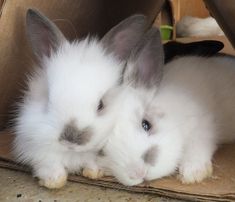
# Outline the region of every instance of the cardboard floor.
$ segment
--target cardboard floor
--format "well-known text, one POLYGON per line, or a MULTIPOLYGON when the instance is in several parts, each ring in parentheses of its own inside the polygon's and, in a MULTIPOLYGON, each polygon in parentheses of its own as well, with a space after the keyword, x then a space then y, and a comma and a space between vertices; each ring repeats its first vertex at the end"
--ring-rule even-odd
POLYGON ((37 181, 30 176, 29 174, 11 170, 2 168, 0 168, 0 201, 3 202, 188 202, 182 200, 172 199, 160 196, 149 194, 129 192, 127 191, 107 188, 74 182, 69 181, 63 189, 55 190, 49 190, 43 187, 38 186, 37 181))
MULTIPOLYGON (((74 175, 69 176, 69 181, 79 182, 94 185, 105 187, 121 189, 134 192, 145 193, 149 193, 164 196, 181 199, 187 200, 208 201, 235 201, 235 171, 234 167, 235 163, 235 143, 230 145, 226 145, 220 148, 216 154, 213 162, 214 166, 214 173, 211 178, 206 180, 201 183, 192 185, 183 185, 177 180, 175 176, 168 177, 158 180, 152 182, 148 184, 143 184, 138 186, 130 187, 123 186, 116 182, 113 178, 109 177, 102 178, 101 180, 91 180, 84 178, 80 176, 74 175)), ((0 132, 0 167, 16 170, 24 172, 31 172, 28 168, 18 164, 14 162, 10 152, 11 144, 14 134, 7 132, 0 132)))

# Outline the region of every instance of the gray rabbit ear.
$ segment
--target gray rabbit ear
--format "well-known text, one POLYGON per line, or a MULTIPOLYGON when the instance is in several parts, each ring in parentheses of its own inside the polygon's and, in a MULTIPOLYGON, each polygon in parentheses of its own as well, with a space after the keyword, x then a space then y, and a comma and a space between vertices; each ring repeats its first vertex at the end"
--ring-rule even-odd
POLYGON ((137 46, 133 51, 128 62, 127 67, 124 74, 124 82, 129 82, 136 86, 143 86, 148 88, 159 85, 163 75, 164 55, 163 46, 161 40, 160 31, 156 28, 153 27, 147 32, 137 46))
POLYGON ((52 22, 38 11, 34 9, 28 9, 26 16, 26 31, 34 53, 40 61, 40 59, 45 56, 50 57, 52 51, 57 51, 57 50, 63 41, 65 41, 65 37, 64 36, 54 23, 52 22))
POLYGON ((124 20, 120 23, 114 27, 103 37, 101 41, 108 52, 112 52, 121 60, 127 60, 130 54, 131 50, 135 47, 137 43, 143 35, 147 28, 147 21, 145 16, 143 15, 134 15, 124 20))

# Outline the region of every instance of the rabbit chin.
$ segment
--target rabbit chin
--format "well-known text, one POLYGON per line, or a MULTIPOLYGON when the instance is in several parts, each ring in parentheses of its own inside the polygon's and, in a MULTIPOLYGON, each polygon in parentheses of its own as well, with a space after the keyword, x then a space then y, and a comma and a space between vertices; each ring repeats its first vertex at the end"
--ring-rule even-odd
POLYGON ((128 175, 128 171, 118 169, 116 170, 113 169, 112 172, 115 177, 118 181, 124 185, 129 186, 134 186, 143 183, 143 182, 155 180, 173 174, 176 170, 178 163, 178 161, 172 160, 173 161, 169 160, 170 161, 165 160, 165 162, 160 162, 156 164, 153 166, 148 166, 144 175, 140 177, 132 177, 132 174, 129 174, 135 172, 134 171, 133 169, 131 173, 130 169, 128 175))

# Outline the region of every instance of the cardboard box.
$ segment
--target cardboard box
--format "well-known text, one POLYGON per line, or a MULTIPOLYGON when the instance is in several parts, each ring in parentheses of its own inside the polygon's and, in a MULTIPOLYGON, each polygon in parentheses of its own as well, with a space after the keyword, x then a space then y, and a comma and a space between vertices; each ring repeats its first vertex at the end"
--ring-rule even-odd
MULTIPOLYGON (((49 1, 45 0, 0 0, 1 11, 0 16, 0 97, 0 167, 17 170, 30 173, 29 169, 15 163, 10 153, 12 140, 15 136, 10 132, 6 130, 10 127, 7 123, 11 116, 12 107, 19 97, 24 86, 25 73, 30 71, 33 57, 26 40, 24 32, 24 21, 27 8, 32 7, 39 9, 57 24, 69 39, 84 36, 89 33, 101 36, 114 25, 131 14, 136 13, 142 13, 148 16, 149 22, 153 21, 160 8, 163 1, 159 1, 151 0, 147 1, 135 0, 125 0, 113 1, 105 0, 101 1, 89 0, 71 0, 63 1, 53 0, 49 1)), ((174 177, 168 177, 145 184, 132 187, 128 187, 120 185, 112 178, 104 178, 100 180, 89 180, 79 176, 70 175, 69 180, 106 187, 122 189, 135 192, 148 193, 189 200, 212 201, 235 201, 235 145, 226 145, 217 152, 214 161, 214 167, 215 171, 212 178, 206 180, 200 184, 188 185, 183 185, 174 177)), ((231 45, 226 38, 216 38, 226 43, 224 51, 228 53, 234 53, 231 45)), ((202 40, 199 38, 191 38, 187 39, 178 39, 186 42, 196 40, 202 40)))

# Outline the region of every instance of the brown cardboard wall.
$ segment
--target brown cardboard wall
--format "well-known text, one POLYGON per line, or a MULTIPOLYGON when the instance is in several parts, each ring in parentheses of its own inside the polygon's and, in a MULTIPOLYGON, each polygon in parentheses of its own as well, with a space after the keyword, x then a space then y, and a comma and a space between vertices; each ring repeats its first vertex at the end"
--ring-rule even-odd
POLYGON ((216 20, 230 41, 233 45, 234 49, 235 47, 235 28, 234 24, 235 10, 235 2, 232 0, 222 0, 224 1, 218 0, 212 0, 214 1, 208 0, 204 0, 204 2, 206 6, 212 15, 216 20))
POLYGON ((65 34, 68 39, 73 39, 79 37, 83 37, 89 33, 101 36, 117 23, 128 16, 135 13, 142 13, 148 16, 149 22, 153 21, 162 4, 163 0, 156 1, 154 0, 145 1, 137 0, 121 0, 117 1, 101 0, 49 0, 5 0, 7 1, 0 0, 0 6, 2 3, 2 11, 0 19, 0 101, 0 130, 4 128, 8 119, 14 104, 17 100, 24 85, 25 73, 29 71, 32 61, 32 55, 30 50, 28 47, 24 31, 25 11, 30 7, 36 8, 43 12, 59 26, 65 34))

